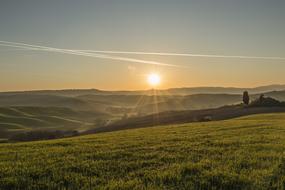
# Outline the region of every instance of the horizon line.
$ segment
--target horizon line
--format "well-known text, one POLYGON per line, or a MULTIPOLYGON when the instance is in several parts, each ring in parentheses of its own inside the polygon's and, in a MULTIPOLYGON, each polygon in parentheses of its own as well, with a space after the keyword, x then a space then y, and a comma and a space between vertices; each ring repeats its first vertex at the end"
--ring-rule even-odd
POLYGON ((193 88, 225 88, 244 89, 253 89, 265 87, 276 86, 285 86, 285 84, 267 84, 269 85, 264 85, 249 87, 228 86, 186 86, 176 87, 164 88, 158 89, 160 88, 152 89, 154 88, 144 89, 112 89, 114 90, 110 89, 90 88, 69 88, 51 89, 43 89, 17 90, 0 91, 0 93, 4 93, 23 92, 27 92, 46 91, 59 91, 78 90, 95 90, 109 92, 124 92, 147 91, 151 90, 164 91, 174 89, 193 88))

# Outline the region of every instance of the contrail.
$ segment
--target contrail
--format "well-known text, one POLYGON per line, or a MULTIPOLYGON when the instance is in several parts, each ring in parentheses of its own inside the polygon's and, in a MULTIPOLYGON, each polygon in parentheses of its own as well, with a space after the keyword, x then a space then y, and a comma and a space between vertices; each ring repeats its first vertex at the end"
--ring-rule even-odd
POLYGON ((110 51, 92 50, 79 50, 77 51, 86 52, 100 53, 111 54, 118 54, 137 55, 148 55, 167 56, 172 56, 191 57, 197 57, 216 58, 228 58, 247 59, 257 59, 276 60, 285 60, 285 57, 276 57, 258 56, 252 56, 234 55, 225 55, 207 54, 201 54, 183 53, 177 53, 159 52, 146 52, 128 51, 110 51))
POLYGON ((162 66, 179 67, 179 66, 171 64, 161 63, 162 62, 151 61, 139 59, 129 58, 125 57, 113 56, 91 52, 87 52, 76 50, 65 49, 49 47, 45 46, 33 45, 32 44, 20 43, 4 41, 0 41, 0 46, 12 47, 17 48, 21 48, 29 50, 36 50, 54 52, 68 54, 84 56, 98 58, 105 59, 109 59, 113 60, 130 62, 147 64, 154 65, 162 66))
POLYGON ((4 41, 0 41, 0 46, 7 46, 11 47, 22 48, 32 50, 40 50, 70 54, 77 55, 107 59, 117 60, 131 62, 148 64, 166 66, 179 67, 181 66, 171 64, 167 64, 158 62, 145 60, 129 58, 117 56, 105 55, 108 54, 114 54, 137 55, 147 55, 166 56, 170 56, 191 57, 195 57, 216 58, 223 58, 246 59, 251 59, 274 60, 285 60, 285 57, 281 57, 259 56, 255 56, 233 55, 228 55, 206 54, 202 54, 184 53, 180 53, 158 52, 153 52, 131 51, 114 51, 92 50, 84 50, 62 49, 43 46, 33 45, 29 44, 12 42, 4 41))

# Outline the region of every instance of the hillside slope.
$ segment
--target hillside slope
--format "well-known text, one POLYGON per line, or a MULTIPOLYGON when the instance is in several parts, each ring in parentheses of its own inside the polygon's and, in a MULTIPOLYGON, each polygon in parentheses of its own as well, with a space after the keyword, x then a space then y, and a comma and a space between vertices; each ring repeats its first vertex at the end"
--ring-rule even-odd
POLYGON ((285 112, 285 106, 279 107, 253 107, 245 108, 239 105, 234 106, 226 106, 218 108, 213 109, 197 110, 175 111, 161 112, 161 113, 146 115, 146 116, 126 118, 126 119, 119 120, 108 125, 89 130, 84 132, 88 134, 94 133, 114 131, 128 129, 141 128, 154 126, 159 125, 174 124, 178 124, 191 122, 212 121, 216 121, 230 119, 249 115, 267 113, 276 113, 285 112))
POLYGON ((27 143, 7 144, 0 145, 0 189, 16 189, 20 187, 24 189, 28 187, 32 189, 128 189, 239 189, 282 189, 285 185, 285 158, 284 154, 285 140, 285 114, 268 114, 266 115, 256 115, 225 121, 165 126, 108 133, 58 140, 27 143))
MULTIPOLYGON (((43 107, 63 107, 78 110, 93 111, 111 114, 117 116, 121 116, 125 114, 134 115, 143 115, 165 111, 184 110, 191 110, 215 108, 227 105, 237 104, 242 102, 242 93, 238 94, 203 94, 181 95, 174 95, 170 93, 166 94, 159 91, 153 91, 147 95, 141 95, 111 94, 107 95, 103 94, 94 94, 97 90, 79 90, 80 93, 75 90, 66 90, 62 91, 38 91, 24 92, 4 93, 0 93, 0 107, 22 106, 43 107), (79 94, 78 97, 74 95, 79 94)), ((273 91, 264 93, 264 95, 277 99, 281 101, 285 101, 285 91, 273 91)), ((260 94, 251 94, 251 100, 253 100, 260 96, 260 94)))
POLYGON ((108 118, 109 115, 102 113, 94 111, 75 111, 69 108, 55 107, 0 107, 0 138, 8 138, 16 134, 26 132, 33 130, 68 130, 76 130, 80 131, 89 129, 95 127, 94 122, 96 118, 108 118))
POLYGON ((90 106, 85 102, 79 99, 73 97, 69 97, 53 95, 49 95, 43 94, 39 95, 35 94, 28 94, 22 93, 24 94, 16 94, 12 95, 4 94, 0 95, 0 106, 38 106, 47 107, 45 106, 52 107, 50 106, 59 107, 64 107, 81 109, 85 109, 89 108, 90 110, 90 106))

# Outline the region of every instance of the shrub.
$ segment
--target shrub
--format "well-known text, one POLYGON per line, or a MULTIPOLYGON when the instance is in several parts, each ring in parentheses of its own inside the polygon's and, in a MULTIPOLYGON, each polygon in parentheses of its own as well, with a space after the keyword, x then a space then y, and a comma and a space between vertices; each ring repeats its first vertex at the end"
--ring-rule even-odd
POLYGON ((261 95, 260 97, 252 102, 251 102, 250 106, 253 107, 275 107, 284 106, 284 103, 277 100, 273 98, 269 97, 264 97, 264 95, 261 95))
POLYGON ((9 138, 9 141, 14 141, 18 142, 21 141, 30 141, 45 140, 61 138, 74 136, 78 135, 78 132, 76 131, 31 131, 29 132, 23 133, 19 133, 9 138))

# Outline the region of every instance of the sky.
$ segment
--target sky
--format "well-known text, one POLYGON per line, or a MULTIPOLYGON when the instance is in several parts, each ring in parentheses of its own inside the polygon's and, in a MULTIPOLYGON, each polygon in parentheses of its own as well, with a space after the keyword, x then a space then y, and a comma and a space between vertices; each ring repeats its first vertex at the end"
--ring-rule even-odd
POLYGON ((143 0, 27 0, 23 1, 15 0, 0 0, 0 41, 4 41, 56 48, 52 50, 10 46, 3 46, 3 42, 0 43, 0 91, 52 89, 60 89, 95 88, 109 90, 134 90, 151 88, 147 82, 147 75, 154 72, 161 76, 161 83, 157 88, 208 86, 218 86, 251 87, 270 84, 285 84, 284 72, 285 68, 285 0, 279 0, 143 0), (226 57, 193 56, 130 54, 111 54, 106 51, 143 52, 156 52, 185 54, 222 55, 226 57), (99 56, 85 50, 103 51, 99 56), (269 57, 277 57, 282 59, 273 59, 269 57))

